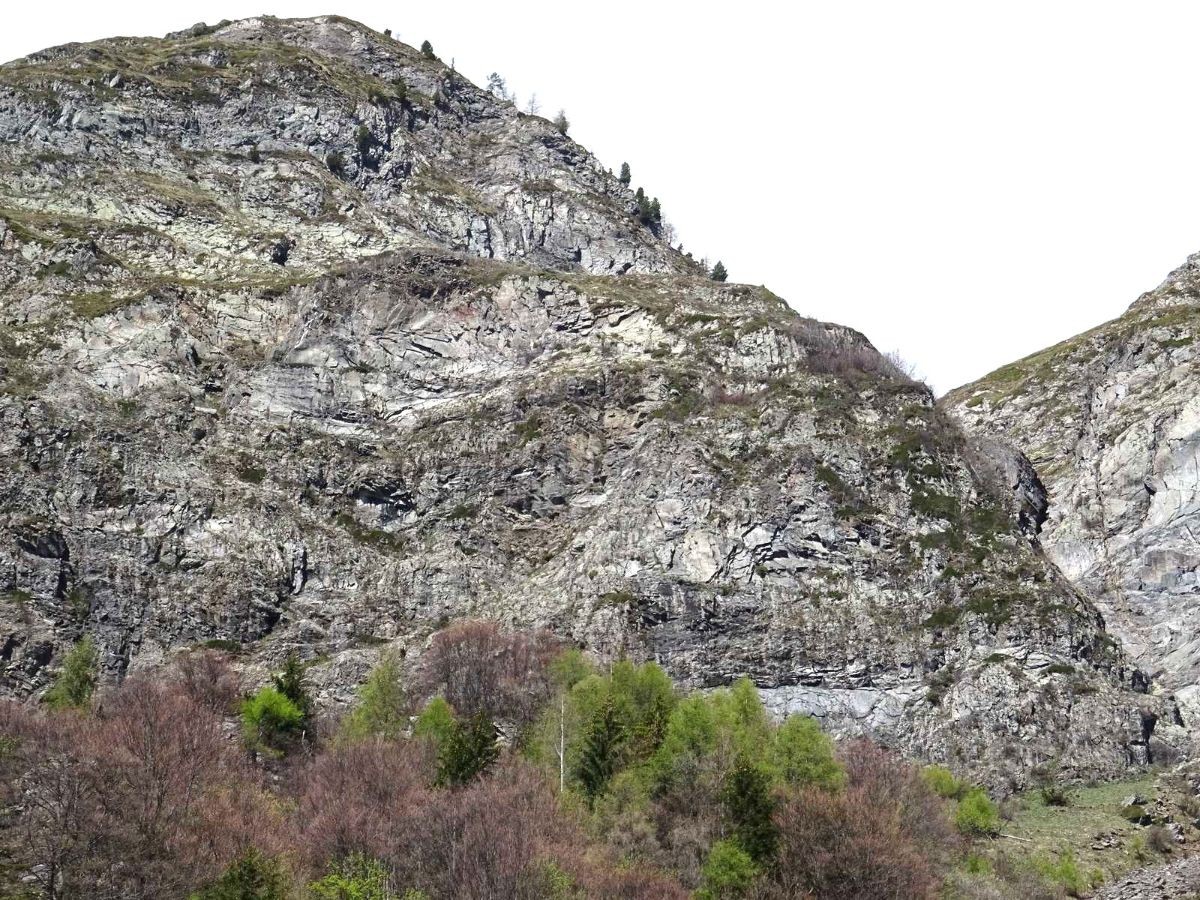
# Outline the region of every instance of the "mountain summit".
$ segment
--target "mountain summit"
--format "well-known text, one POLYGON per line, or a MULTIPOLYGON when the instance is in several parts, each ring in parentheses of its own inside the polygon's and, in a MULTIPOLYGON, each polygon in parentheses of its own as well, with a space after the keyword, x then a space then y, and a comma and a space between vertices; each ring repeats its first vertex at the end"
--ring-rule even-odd
POLYGON ((949 760, 996 784, 1021 785, 1039 764, 1092 778, 1146 760, 1158 738, 1154 705, 1093 606, 1042 554, 1037 534, 1045 506, 1039 482, 1023 458, 992 443, 968 441, 930 397, 851 329, 803 318, 764 288, 714 282, 660 236, 628 187, 549 121, 520 113, 436 59, 344 19, 279 20, 264 17, 152 39, 121 39, 48 50, 0 69, 0 538, 0 636, 7 693, 41 692, 78 636, 91 634, 110 678, 159 664, 178 648, 206 643, 239 648, 245 668, 262 671, 293 649, 305 655, 324 704, 344 700, 385 645, 418 653, 434 629, 466 615, 551 628, 601 655, 655 658, 686 685, 709 687, 750 675, 773 710, 813 712, 835 733, 869 733, 926 758, 949 760))

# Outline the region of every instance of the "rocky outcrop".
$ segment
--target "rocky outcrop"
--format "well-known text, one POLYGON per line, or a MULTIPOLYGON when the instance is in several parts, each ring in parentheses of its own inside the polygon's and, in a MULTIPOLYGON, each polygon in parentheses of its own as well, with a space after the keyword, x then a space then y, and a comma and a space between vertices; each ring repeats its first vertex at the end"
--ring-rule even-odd
POLYGON ((1043 547, 1063 572, 1097 601, 1110 627, 1142 667, 1157 675, 1166 690, 1178 689, 1186 718, 1200 667, 1200 543, 1196 537, 1200 521, 1200 406, 1197 358, 1200 321, 1200 257, 1193 257, 1157 288, 1142 297, 1120 318, 996 372, 947 396, 946 403, 972 431, 1002 437, 1027 452, 1049 492, 1050 508, 1042 534, 1043 547))
POLYGON ((418 652, 433 629, 464 615, 549 627, 602 655, 656 658, 684 683, 706 688, 749 674, 775 710, 818 714, 835 733, 871 733, 914 753, 952 762, 998 785, 1020 785, 1039 764, 1090 777, 1144 762, 1162 735, 1137 679, 1091 604, 1041 555, 1036 536, 1042 500, 1022 460, 969 444, 924 388, 901 375, 853 330, 801 318, 765 289, 713 283, 635 218, 632 197, 583 150, 539 119, 519 115, 438 63, 343 19, 250 20, 159 41, 123 41, 54 50, 0 70, 0 159, 14 176, 0 185, 10 248, 0 254, 0 636, 5 691, 32 695, 46 686, 65 647, 85 630, 98 641, 109 677, 158 664, 176 649, 207 643, 237 648, 248 672, 261 672, 294 647, 308 657, 324 703, 345 699, 383 644, 418 652))

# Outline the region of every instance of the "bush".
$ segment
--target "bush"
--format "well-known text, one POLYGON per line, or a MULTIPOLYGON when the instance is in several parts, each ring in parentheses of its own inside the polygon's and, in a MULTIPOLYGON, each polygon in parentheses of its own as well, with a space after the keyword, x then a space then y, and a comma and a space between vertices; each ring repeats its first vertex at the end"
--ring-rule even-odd
POLYGON ((1093 878, 1082 872, 1073 854, 1069 850, 1055 857, 1039 857, 1034 860, 1034 867, 1044 878, 1064 889, 1070 897, 1087 897, 1093 885, 1093 878))
POLYGON ((420 50, 422 56, 428 60, 434 60, 437 58, 435 54, 434 49, 430 41, 424 40, 421 45, 420 50))
POLYGON ((959 802, 955 814, 955 823, 960 832, 967 835, 982 836, 994 836, 1000 832, 1000 819, 998 807, 988 796, 982 788, 973 788, 965 794, 959 802))
POLYGON ((1169 854, 1176 849, 1176 843, 1172 834, 1167 828, 1155 824, 1146 830, 1146 842, 1149 848, 1159 854, 1169 854))
POLYGON ((248 747, 256 751, 281 752, 289 738, 302 730, 304 722, 304 715, 295 703, 273 686, 265 686, 242 704, 241 713, 243 732, 248 747))
POLYGON ((1066 788, 1056 785, 1045 785, 1039 789, 1039 794, 1042 801, 1045 806, 1058 807, 1066 807, 1070 805, 1071 801, 1071 794, 1066 788))
POLYGON ((278 861, 265 856, 255 849, 250 849, 231 865, 220 878, 194 895, 194 900, 290 900, 292 895, 287 874, 278 861))
POLYGON ((98 663, 95 645, 90 636, 84 636, 68 653, 64 661, 63 667, 54 684, 42 699, 51 709, 79 708, 87 705, 96 687, 98 675, 98 663))
POLYGON ((924 782, 931 790, 939 796, 946 799, 959 800, 967 793, 970 788, 969 784, 956 778, 950 770, 940 765, 929 765, 923 769, 921 775, 924 782))
POLYGON ((313 900, 394 900, 396 895, 389 890, 389 872, 383 864, 360 853, 353 853, 339 864, 325 877, 308 885, 313 900))
POLYGON ((696 893, 696 900, 725 900, 747 896, 759 872, 758 868, 748 853, 733 840, 722 840, 713 844, 702 869, 702 886, 696 893))
POLYGON ((340 152, 335 151, 328 154, 325 161, 328 169, 332 174, 339 178, 344 177, 346 170, 346 164, 345 159, 340 152))

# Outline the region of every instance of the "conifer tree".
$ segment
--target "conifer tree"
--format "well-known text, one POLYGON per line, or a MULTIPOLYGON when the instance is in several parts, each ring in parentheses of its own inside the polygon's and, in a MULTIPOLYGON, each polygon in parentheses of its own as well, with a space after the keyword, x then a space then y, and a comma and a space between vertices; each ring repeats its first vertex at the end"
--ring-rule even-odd
POLYGON ((432 45, 430 41, 426 40, 422 44, 420 50, 423 57, 430 60, 437 59, 432 45))
POLYGON ((727 280, 728 274, 723 262, 718 261, 711 271, 711 279, 718 282, 724 282, 727 280))
POLYGON ((305 683, 305 666, 294 652, 290 652, 286 658, 283 670, 271 677, 276 690, 293 703, 301 713, 305 726, 310 721, 312 710, 312 701, 305 683))
POLYGON ((581 749, 577 773, 578 778, 590 802, 594 801, 604 790, 617 768, 619 748, 622 741, 622 731, 612 699, 606 696, 590 723, 581 749))
POLYGON ((619 180, 621 184, 628 186, 631 182, 631 170, 629 165, 627 162, 623 162, 620 171, 619 180))
POLYGON ((57 709, 82 707, 89 702, 97 682, 97 655, 95 645, 91 637, 86 635, 74 645, 65 658, 62 670, 54 684, 44 697, 44 702, 51 707, 57 709))
POLYGON ((774 854, 778 838, 777 829, 772 819, 775 804, 771 794, 770 776, 747 759, 741 758, 727 776, 723 798, 734 835, 738 843, 756 863, 762 863, 770 859, 774 854))
POLYGON ((460 786, 468 783, 485 770, 495 761, 500 753, 496 743, 496 728, 483 712, 479 712, 469 720, 457 723, 441 746, 438 781, 442 786, 460 786))

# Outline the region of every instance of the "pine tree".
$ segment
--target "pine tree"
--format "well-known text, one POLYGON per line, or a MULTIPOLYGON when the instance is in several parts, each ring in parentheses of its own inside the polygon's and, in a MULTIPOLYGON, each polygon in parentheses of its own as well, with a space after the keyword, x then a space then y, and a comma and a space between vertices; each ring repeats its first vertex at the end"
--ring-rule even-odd
POLYGON ((561 135, 566 136, 568 132, 570 125, 564 110, 560 110, 552 122, 561 135))
POLYGON ((96 686, 98 665, 95 645, 91 637, 85 635, 68 653, 64 661, 62 670, 54 684, 44 697, 44 702, 52 708, 58 709, 80 707, 88 703, 96 686))
POLYGON ((729 821, 738 843, 756 863, 763 863, 774 855, 779 833, 772 819, 775 804, 771 794, 770 776, 762 769, 742 757, 727 776, 723 798, 729 821))
POLYGON ((438 781, 442 786, 460 786, 468 783, 490 766, 500 754, 496 741, 496 728, 484 713, 480 712, 466 722, 456 724, 441 747, 438 781))
POLYGON ((590 802, 602 794, 617 767, 619 749, 623 738, 622 731, 611 697, 606 697, 590 722, 584 740, 577 766, 577 776, 590 802))
POLYGON ((312 701, 305 683, 305 666, 294 652, 290 652, 286 658, 283 670, 271 677, 276 690, 292 702, 301 713, 304 724, 308 723, 311 717, 312 709, 312 701))
POLYGON ((719 260, 713 268, 710 276, 712 280, 719 282, 725 282, 728 276, 726 268, 722 262, 719 260))
POLYGON ((621 167, 619 179, 620 183, 627 186, 631 183, 631 170, 629 165, 627 162, 623 162, 621 167))
POLYGON ((432 45, 430 41, 426 40, 422 44, 420 50, 423 57, 430 60, 437 59, 432 45))

